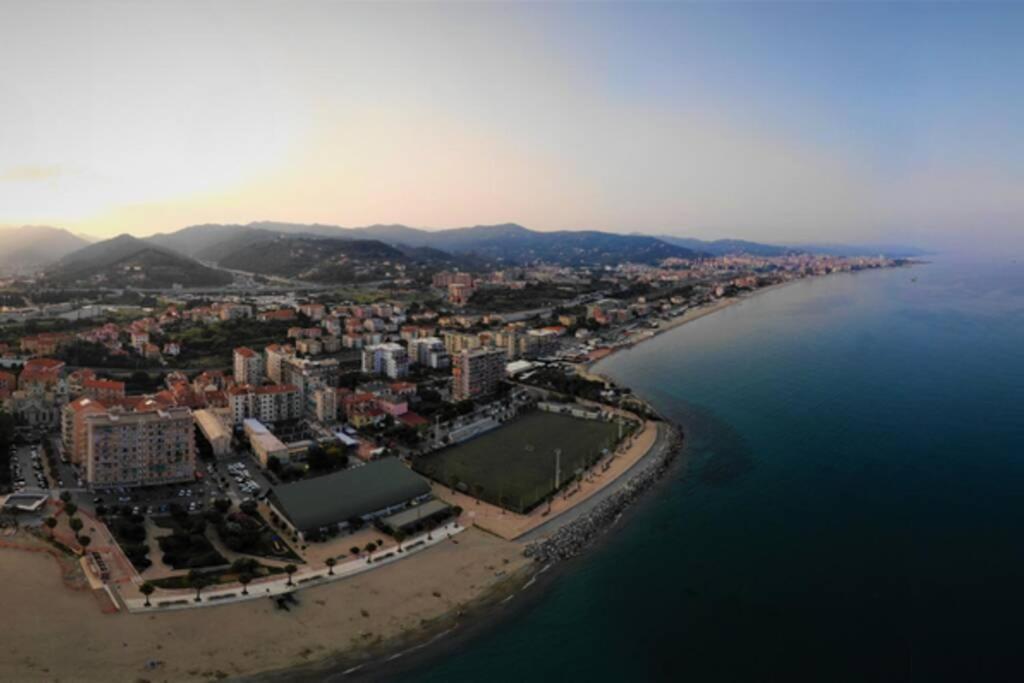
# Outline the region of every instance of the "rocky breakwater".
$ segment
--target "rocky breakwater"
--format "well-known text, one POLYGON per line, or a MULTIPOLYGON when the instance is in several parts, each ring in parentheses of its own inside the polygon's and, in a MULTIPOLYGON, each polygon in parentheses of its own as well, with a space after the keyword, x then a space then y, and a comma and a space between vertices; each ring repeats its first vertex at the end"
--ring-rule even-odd
POLYGON ((588 512, 563 526, 546 538, 528 544, 524 552, 526 556, 542 564, 566 560, 577 555, 595 538, 610 528, 621 513, 662 477, 681 449, 682 438, 678 430, 673 429, 667 444, 657 452, 650 456, 651 461, 645 464, 642 470, 631 476, 623 485, 588 512))

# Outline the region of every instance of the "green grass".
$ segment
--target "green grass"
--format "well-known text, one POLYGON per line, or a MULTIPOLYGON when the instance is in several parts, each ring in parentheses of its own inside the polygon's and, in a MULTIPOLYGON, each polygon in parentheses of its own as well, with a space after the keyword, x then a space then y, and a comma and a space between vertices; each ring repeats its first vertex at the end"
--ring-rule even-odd
POLYGON ((600 456, 603 449, 612 447, 617 439, 617 424, 598 422, 538 411, 527 415, 484 435, 417 460, 415 466, 417 471, 448 486, 456 488, 494 504, 519 512, 528 512, 554 492, 555 450, 561 450, 561 485, 565 485, 574 477, 577 470, 595 462, 600 456))

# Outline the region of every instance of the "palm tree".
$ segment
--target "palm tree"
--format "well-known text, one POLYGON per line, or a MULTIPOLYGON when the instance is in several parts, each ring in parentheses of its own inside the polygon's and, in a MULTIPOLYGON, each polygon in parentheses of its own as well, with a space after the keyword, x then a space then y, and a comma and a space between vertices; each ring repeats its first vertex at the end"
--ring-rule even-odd
POLYGON ((155 591, 155 587, 152 583, 146 582, 141 585, 139 589, 142 594, 146 597, 145 606, 147 607, 151 606, 150 595, 155 591))
POLYGON ((350 552, 352 555, 359 556, 361 550, 358 546, 354 546, 350 548, 350 552))
POLYGON ((44 520, 44 524, 48 527, 51 538, 52 538, 54 533, 54 529, 57 525, 57 518, 50 516, 44 520))
POLYGON ((377 546, 373 541, 366 543, 365 550, 368 555, 367 559, 368 563, 372 561, 372 553, 376 550, 377 546))
POLYGON ((79 544, 83 549, 83 550, 89 546, 91 542, 91 537, 84 535, 79 537, 78 535, 77 540, 79 544))
POLYGON ((196 569, 191 569, 188 575, 188 582, 196 591, 195 602, 201 602, 201 590, 209 584, 208 578, 196 569))
POLYGON ((72 502, 67 502, 64 507, 64 511, 69 517, 73 517, 77 511, 78 508, 76 504, 72 502))
POLYGON ((325 563, 329 570, 327 575, 334 575, 333 567, 335 566, 336 562, 335 558, 330 557, 326 559, 325 563))
POLYGON ((292 564, 287 564, 284 569, 288 576, 288 580, 286 585, 293 586, 294 584, 292 579, 292 575, 297 571, 297 567, 292 564))
POLYGON ((76 535, 83 527, 83 523, 80 518, 75 517, 71 517, 68 523, 70 528, 76 535))
POLYGON ((242 586, 242 595, 248 595, 247 586, 253 579, 253 575, 248 573, 242 573, 238 578, 238 579, 242 586))
POLYGON ((397 543, 397 551, 402 553, 402 548, 401 546, 407 535, 401 530, 397 530, 392 534, 397 543))
POLYGON ((59 497, 61 501, 66 504, 70 503, 71 499, 71 495, 69 491, 62 491, 59 497))

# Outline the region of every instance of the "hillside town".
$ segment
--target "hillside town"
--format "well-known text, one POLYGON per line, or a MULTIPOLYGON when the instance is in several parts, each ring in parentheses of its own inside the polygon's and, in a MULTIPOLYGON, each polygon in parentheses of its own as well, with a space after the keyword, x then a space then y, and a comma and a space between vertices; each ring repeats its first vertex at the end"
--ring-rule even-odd
MULTIPOLYGON (((539 265, 481 272, 442 270, 412 288, 402 281, 357 290, 320 288, 254 292, 194 290, 184 287, 140 293, 140 304, 111 306, 81 296, 72 303, 7 306, 0 360, 4 517, 76 557, 116 610, 175 609, 249 598, 248 583, 261 581, 270 597, 288 596, 301 582, 331 580, 394 562, 475 525, 508 540, 535 540, 561 516, 569 523, 576 504, 607 489, 646 457, 662 469, 677 436, 631 393, 587 372, 590 362, 763 288, 813 276, 898 265, 898 260, 789 254, 781 257, 736 256, 595 267, 539 265)), ((25 301, 40 293, 23 280, 16 283, 25 301)), ((565 543, 558 552, 532 550, 534 557, 565 556, 565 543)), ((582 529, 601 526, 592 516, 582 529)))

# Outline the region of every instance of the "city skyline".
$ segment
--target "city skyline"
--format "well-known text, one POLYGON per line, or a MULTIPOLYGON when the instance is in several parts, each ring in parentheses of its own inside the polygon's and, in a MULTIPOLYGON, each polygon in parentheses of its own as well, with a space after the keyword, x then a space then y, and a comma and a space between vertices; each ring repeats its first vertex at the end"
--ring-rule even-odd
POLYGON ((12 104, 0 114, 0 137, 7 152, 0 166, 0 225, 51 224, 96 238, 171 231, 195 223, 271 220, 356 225, 397 223, 432 228, 514 222, 539 230, 582 229, 782 242, 894 242, 941 248, 960 247, 967 232, 1002 245, 1019 245, 1024 202, 1016 190, 1024 176, 1021 124, 1024 102, 1013 84, 1024 10, 1008 5, 587 5, 369 5, 248 3, 149 5, 47 2, 7 6, 0 56, 20 66, 0 77, 12 104))

